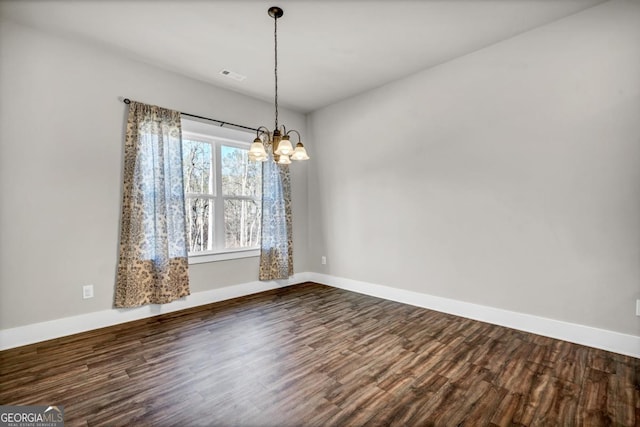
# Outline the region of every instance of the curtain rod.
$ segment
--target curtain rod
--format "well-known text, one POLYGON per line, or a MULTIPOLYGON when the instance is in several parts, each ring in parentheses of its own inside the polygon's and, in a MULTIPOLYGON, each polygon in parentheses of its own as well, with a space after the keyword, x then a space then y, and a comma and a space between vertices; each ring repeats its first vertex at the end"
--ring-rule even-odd
MULTIPOLYGON (((219 120, 206 117, 198 115, 191 114, 183 112, 180 112, 180 114, 186 116, 215 122, 220 123, 220 128, 226 125, 253 131, 257 131, 257 129, 250 127, 219 120)), ((126 104, 130 104, 132 101, 128 98, 124 98, 123 101, 126 104)))

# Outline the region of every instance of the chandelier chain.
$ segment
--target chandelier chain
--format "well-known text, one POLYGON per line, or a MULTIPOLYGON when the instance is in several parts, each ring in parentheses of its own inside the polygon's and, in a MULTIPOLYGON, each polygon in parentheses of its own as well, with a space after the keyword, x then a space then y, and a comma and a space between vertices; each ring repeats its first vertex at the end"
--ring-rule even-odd
POLYGON ((275 85, 275 126, 274 131, 278 129, 278 66, 277 43, 277 17, 274 17, 274 47, 275 59, 274 63, 275 85))
POLYGON ((262 162, 269 161, 274 161, 280 165, 289 165, 292 160, 308 160, 309 158, 302 143, 300 133, 293 129, 287 130, 284 125, 279 129, 278 118, 278 37, 277 20, 283 16, 283 11, 280 7, 273 6, 268 9, 268 15, 274 19, 274 30, 273 34, 274 42, 274 80, 275 92, 274 96, 275 112, 275 126, 272 132, 266 126, 261 126, 256 129, 256 137, 251 145, 249 152, 249 160, 262 162), (297 135, 298 141, 294 148, 290 138, 291 133, 297 135), (274 153, 272 157, 270 153, 274 153))

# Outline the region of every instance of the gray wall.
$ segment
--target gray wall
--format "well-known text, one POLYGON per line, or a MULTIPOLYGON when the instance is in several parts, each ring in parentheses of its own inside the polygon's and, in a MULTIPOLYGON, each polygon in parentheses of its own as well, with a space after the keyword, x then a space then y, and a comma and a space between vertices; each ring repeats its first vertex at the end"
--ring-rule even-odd
POLYGON ((640 318, 635 316, 635 301, 640 295, 640 4, 621 1, 604 4, 412 76, 312 113, 307 123, 315 146, 309 177, 310 266, 313 271, 631 334, 639 336, 640 318), (320 256, 327 255, 327 266, 320 265, 320 256))
MULTIPOLYGON (((253 126, 272 123, 273 108, 270 102, 263 102, 176 75, 106 51, 101 48, 43 33, 3 20, 0 24, 0 254, 0 330, 74 315, 109 309, 112 305, 118 243, 122 150, 126 107, 118 98, 122 96, 183 111, 253 126), (95 284, 95 299, 82 300, 81 285, 95 284)), ((191 290, 197 292, 257 280, 258 258, 191 265, 191 290)), ((292 167, 295 261, 295 271, 306 271, 307 168, 303 163, 292 167)), ((305 133, 305 116, 285 110, 281 112, 283 122, 305 133)))

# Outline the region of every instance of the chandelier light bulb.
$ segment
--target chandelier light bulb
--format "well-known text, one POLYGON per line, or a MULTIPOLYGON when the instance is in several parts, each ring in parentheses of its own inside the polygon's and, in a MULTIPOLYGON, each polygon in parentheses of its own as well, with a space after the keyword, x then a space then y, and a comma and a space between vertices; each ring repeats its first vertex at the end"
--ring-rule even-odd
POLYGON ((294 150, 290 141, 290 137, 288 135, 284 135, 278 145, 278 147, 276 151, 275 150, 275 154, 280 155, 288 156, 292 154, 294 150))
POLYGON ((297 143, 294 151, 290 158, 293 160, 306 160, 310 159, 302 143, 300 142, 298 143, 297 143))
POLYGON ((285 155, 280 155, 278 162, 278 164, 282 164, 287 165, 291 163, 289 156, 285 155))
POLYGON ((261 139, 260 138, 256 138, 253 143, 252 143, 249 151, 249 155, 258 158, 267 157, 267 154, 261 139))

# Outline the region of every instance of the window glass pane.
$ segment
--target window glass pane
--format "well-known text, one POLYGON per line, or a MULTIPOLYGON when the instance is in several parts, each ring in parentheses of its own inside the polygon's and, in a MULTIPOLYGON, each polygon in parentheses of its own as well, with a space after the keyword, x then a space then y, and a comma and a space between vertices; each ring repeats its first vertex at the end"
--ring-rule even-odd
POLYGON ((248 150, 240 148, 222 145, 221 148, 221 160, 222 168, 221 172, 222 178, 222 191, 225 196, 244 196, 261 198, 261 162, 248 161, 248 150))
POLYGON ((213 240, 213 227, 211 223, 213 207, 213 200, 202 198, 186 198, 186 205, 187 228, 189 252, 195 252, 212 250, 213 240))
POLYGON ((225 248, 230 249, 239 249, 259 246, 260 232, 261 202, 252 200, 226 199, 224 203, 225 227, 225 248))
POLYGON ((187 140, 183 140, 182 144, 183 160, 183 172, 185 191, 187 193, 202 193, 209 194, 213 193, 211 186, 211 151, 212 147, 210 143, 187 140))

